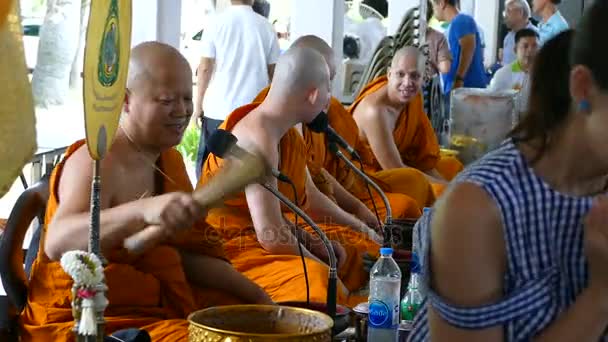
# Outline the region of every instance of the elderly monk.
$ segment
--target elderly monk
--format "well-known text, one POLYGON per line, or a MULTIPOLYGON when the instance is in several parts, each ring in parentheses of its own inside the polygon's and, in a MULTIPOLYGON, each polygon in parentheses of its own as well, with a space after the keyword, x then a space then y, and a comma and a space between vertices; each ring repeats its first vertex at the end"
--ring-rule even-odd
MULTIPOLYGON (((309 153, 308 167, 315 183, 322 192, 331 198, 346 211, 352 213, 367 223, 375 226, 376 217, 372 213, 375 204, 381 220, 386 216, 386 209, 379 194, 372 189, 371 196, 364 181, 341 160, 329 151, 327 136, 323 133, 315 133, 306 126, 298 125, 299 130, 303 137, 309 153)), ((327 112, 331 126, 339 134, 352 146, 356 146, 359 140, 358 135, 358 128, 352 117, 335 97, 331 97, 329 108, 327 112)), ((304 47, 314 49, 324 57, 330 69, 330 80, 332 81, 336 74, 336 59, 333 49, 322 39, 313 35, 299 37, 291 47, 304 47)), ((393 218, 416 218, 420 216, 420 206, 411 198, 405 194, 385 193, 390 203, 393 218)), ((269 88, 265 88, 256 98, 253 102, 262 102, 267 95, 269 88)))
POLYGON ((364 160, 365 168, 377 178, 391 185, 393 191, 403 188, 423 194, 428 187, 425 183, 406 181, 409 176, 404 177, 400 174, 405 170, 420 170, 433 186, 435 195, 440 194, 446 185, 464 166, 454 158, 442 158, 435 133, 423 109, 423 101, 421 91, 421 84, 424 67, 424 59, 420 51, 414 47, 404 47, 396 52, 387 76, 376 79, 363 90, 349 110, 358 125, 361 141, 359 152, 364 160))
MULTIPOLYGON (((234 111, 223 124, 221 128, 231 132, 237 137, 239 145, 246 149, 263 151, 269 165, 279 170, 293 181, 296 197, 290 184, 279 183, 274 178, 267 180, 270 186, 277 187, 284 195, 297 204, 318 223, 333 241, 339 263, 338 272, 344 286, 339 288, 338 303, 352 305, 365 301, 364 297, 349 296, 349 292, 361 288, 369 278, 364 270, 362 256, 365 252, 377 254, 379 245, 368 238, 367 234, 377 239, 375 233, 358 219, 342 210, 316 187, 307 166, 307 148, 301 136, 294 127, 300 123, 309 123, 330 104, 330 82, 329 69, 323 57, 312 49, 295 47, 290 49, 279 59, 268 95, 263 102, 251 104, 234 111)), ((325 302, 327 291, 328 257, 325 249, 311 233, 310 227, 303 229, 294 225, 294 216, 286 207, 282 207, 274 196, 260 185, 250 185, 241 195, 225 200, 224 207, 211 210, 206 220, 223 234, 227 255, 236 268, 265 289, 276 302, 306 299, 305 282, 296 235, 302 240, 310 284, 310 300, 325 302)), ((211 153, 205 164, 199 184, 203 184, 219 170, 224 161, 211 153)))
MULTIPOLYGON (((181 156, 173 147, 179 143, 192 114, 192 74, 188 62, 172 47, 158 43, 144 43, 132 49, 123 119, 111 148, 101 163, 102 178, 100 243, 104 255, 108 261, 105 272, 109 305, 105 312, 107 322, 106 333, 134 327, 146 330, 154 341, 175 341, 187 339, 187 315, 196 310, 213 305, 244 303, 271 303, 270 299, 261 288, 236 271, 226 260, 222 244, 213 228, 203 222, 204 212, 191 197, 192 188, 181 156), (160 225, 166 230, 167 240, 138 255, 129 254, 121 245, 126 238, 152 224, 160 225)), ((21 317, 23 341, 73 341, 71 299, 72 280, 62 269, 58 261, 66 251, 87 249, 89 227, 90 189, 93 164, 83 140, 69 147, 64 159, 51 174, 50 193, 40 251, 33 265, 26 308, 21 317)))

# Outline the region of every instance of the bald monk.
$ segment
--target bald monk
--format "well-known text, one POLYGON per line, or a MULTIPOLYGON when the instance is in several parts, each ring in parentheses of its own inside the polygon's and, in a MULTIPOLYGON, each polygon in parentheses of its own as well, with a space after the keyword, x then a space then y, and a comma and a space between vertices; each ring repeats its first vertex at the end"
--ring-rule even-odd
MULTIPOLYGON (((109 305, 105 312, 107 334, 126 328, 140 328, 146 330, 154 341, 187 341, 187 318, 193 311, 214 305, 244 303, 273 303, 267 294, 228 263, 221 242, 213 228, 204 223, 204 212, 191 197, 192 187, 180 155, 173 147, 179 143, 192 113, 192 75, 188 62, 172 47, 158 43, 144 43, 132 49, 123 119, 111 148, 101 163, 102 188, 100 241, 103 254, 109 262, 105 269, 109 305), (166 232, 167 240, 139 255, 129 254, 122 246, 124 239, 152 224, 159 224, 166 232)), ((22 341, 73 341, 72 327, 74 323, 71 308, 71 279, 62 269, 58 261, 66 251, 87 249, 89 226, 90 188, 93 164, 84 141, 80 141, 68 148, 65 158, 52 173, 50 184, 50 196, 38 255, 33 265, 28 294, 28 303, 21 317, 22 341)))
MULTIPOLYGON (((368 234, 379 240, 376 234, 360 220, 342 210, 316 187, 307 168, 307 148, 294 126, 300 123, 309 123, 328 106, 330 98, 330 82, 329 69, 323 57, 315 50, 304 48, 291 48, 279 59, 269 93, 264 101, 239 108, 230 115, 221 127, 235 135, 243 149, 263 151, 268 163, 279 170, 293 181, 297 196, 297 200, 289 184, 279 183, 273 178, 268 180, 268 184, 275 187, 299 206, 316 221, 329 236, 336 251, 339 263, 338 272, 344 286, 339 286, 338 302, 347 305, 353 305, 365 301, 365 297, 348 296, 350 292, 361 288, 370 276, 363 270, 362 253, 377 254, 379 245, 368 238, 368 234)), ((286 207, 282 207, 277 199, 260 185, 251 185, 240 195, 226 200, 223 207, 211 210, 206 221, 219 230, 226 241, 225 246, 228 257, 236 268, 265 289, 276 302, 306 300, 305 281, 296 236, 300 236, 303 241, 303 254, 306 258, 312 301, 325 302, 327 292, 328 258, 326 250, 311 233, 310 229, 303 230, 294 225, 295 218, 286 207)), ((204 183, 217 172, 223 163, 223 159, 211 154, 205 163, 199 185, 204 183)))
POLYGON ((423 190, 427 185, 404 180, 399 173, 404 169, 421 171, 433 186, 435 195, 440 195, 448 181, 454 178, 463 168, 462 164, 454 158, 442 158, 435 133, 423 109, 423 101, 421 91, 421 83, 424 70, 424 58, 416 47, 404 47, 396 52, 387 76, 380 77, 364 88, 349 110, 358 125, 361 142, 359 150, 368 172, 374 172, 374 176, 387 183, 396 191, 398 187, 423 190))
MULTIPOLYGON (((312 131, 305 125, 297 125, 302 134, 310 155, 308 166, 319 189, 327 195, 334 198, 337 203, 345 210, 356 215, 369 224, 377 219, 369 210, 374 210, 374 204, 382 221, 386 215, 386 209, 381 197, 375 190, 371 189, 371 197, 364 180, 360 177, 340 159, 330 152, 328 148, 328 139, 324 133, 316 133, 312 131), (328 183, 327 187, 318 183, 328 183)), ((359 141, 357 124, 337 98, 331 97, 330 105, 327 112, 329 118, 330 126, 352 146, 358 146, 359 141)), ((385 192, 390 204, 393 218, 417 218, 421 215, 422 206, 408 195, 404 194, 385 192)), ((333 49, 322 39, 314 35, 307 35, 299 38, 291 45, 295 47, 305 47, 313 49, 323 55, 330 69, 330 77, 332 81, 336 74, 336 59, 333 49)), ((256 98, 253 102, 262 102, 267 95, 269 88, 265 88, 256 98)), ((389 186, 373 177, 371 178, 386 191, 389 186)), ((420 175, 412 175, 421 181, 424 182, 424 177, 420 175)), ((428 194, 425 193, 421 201, 424 205, 428 194)))

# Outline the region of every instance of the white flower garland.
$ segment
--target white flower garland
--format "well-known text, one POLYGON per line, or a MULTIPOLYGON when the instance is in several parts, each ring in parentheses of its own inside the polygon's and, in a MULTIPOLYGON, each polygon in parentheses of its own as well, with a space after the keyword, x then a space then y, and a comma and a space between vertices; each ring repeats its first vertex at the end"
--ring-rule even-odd
POLYGON ((99 302, 99 295, 103 296, 102 292, 98 294, 96 288, 102 285, 104 278, 103 267, 100 260, 95 254, 82 251, 71 251, 65 253, 62 257, 60 263, 65 272, 72 278, 77 289, 76 296, 82 300, 82 305, 81 320, 79 326, 78 333, 85 336, 94 336, 97 334, 96 311, 96 298, 99 302))

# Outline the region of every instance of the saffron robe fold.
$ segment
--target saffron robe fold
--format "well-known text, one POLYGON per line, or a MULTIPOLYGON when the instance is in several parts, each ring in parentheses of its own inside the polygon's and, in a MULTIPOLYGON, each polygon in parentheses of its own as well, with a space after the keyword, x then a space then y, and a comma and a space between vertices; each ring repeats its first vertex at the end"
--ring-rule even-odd
MULTIPOLYGON (((374 211, 374 204, 381 220, 386 217, 386 208, 380 195, 370 186, 371 198, 364 180, 360 177, 338 157, 330 152, 328 146, 328 140, 326 134, 313 132, 304 125, 302 127, 303 138, 307 148, 309 157, 307 164, 315 183, 320 190, 330 198, 334 198, 332 186, 328 186, 327 181, 319 170, 324 169, 332 176, 349 192, 364 203, 370 210, 374 211)), ((354 147, 359 144, 358 128, 354 120, 337 98, 332 97, 328 111, 329 124, 349 145, 354 147)), ((384 191, 390 205, 393 218, 401 219, 406 218, 418 218, 421 214, 421 208, 416 201, 405 193, 396 193, 388 192, 386 184, 377 179, 373 175, 369 175, 384 191)), ((269 86, 259 93, 253 102, 261 102, 267 97, 269 86)), ((349 159, 350 157, 346 152, 345 154, 349 159)), ((355 166, 359 166, 355 160, 355 166)))
MULTIPOLYGON (((376 158, 369 143, 361 139, 357 149, 363 160, 366 170, 385 183, 393 190, 408 188, 417 194, 411 194, 414 198, 423 201, 425 192, 427 192, 427 205, 432 204, 436 196, 444 190, 444 186, 439 184, 432 184, 431 188, 420 182, 407 182, 407 177, 414 177, 410 173, 406 178, 401 174, 407 171, 414 174, 414 169, 426 172, 435 169, 447 180, 451 180, 463 169, 463 165, 454 157, 441 157, 438 141, 431 124, 424 111, 422 94, 420 93, 409 102, 399 116, 393 130, 393 140, 396 145, 404 164, 411 168, 383 170, 376 158), (432 189, 432 193, 428 193, 428 189, 432 189)), ((385 75, 376 79, 364 88, 349 109, 351 117, 360 103, 369 95, 374 93, 387 86, 389 80, 385 75)))
MULTIPOLYGON (((244 192, 225 200, 222 207, 211 209, 206 221, 218 230, 225 241, 225 247, 228 258, 238 270, 266 290, 275 302, 306 300, 305 281, 300 257, 296 255, 275 255, 265 250, 258 242, 244 192)), ((366 284, 369 275, 364 271, 362 253, 377 255, 379 246, 362 234, 355 232, 350 228, 333 224, 329 222, 317 223, 330 239, 340 241, 347 251, 347 263, 339 272, 340 280, 349 291, 357 290, 366 284)), ((278 182, 278 190, 303 210, 307 210, 306 183, 307 149, 300 135, 295 128, 291 128, 280 140, 279 149, 280 160, 278 169, 294 183, 297 195, 296 202, 291 185, 278 182)), ((307 259, 311 301, 326 302, 328 269, 326 265, 307 259)), ((204 164, 199 186, 207 182, 221 167, 224 161, 211 153, 204 164)), ((224 121, 220 128, 231 131, 236 124, 259 105, 254 103, 237 109, 224 121)), ((366 298, 351 296, 339 290, 338 302, 344 305, 352 306, 365 301, 366 298)), ((295 215, 283 204, 281 208, 284 218, 295 223, 295 215)), ((302 226, 309 232, 315 234, 310 227, 302 226)), ((285 226, 286 237, 290 234, 285 226)))
MULTIPOLYGON (((179 250, 217 258, 226 259, 221 240, 212 227, 202 221, 166 243, 153 248, 140 255, 131 255, 123 249, 117 249, 105 255, 109 263, 104 270, 106 284, 109 290, 106 294, 109 304, 105 312, 106 325, 105 334, 128 328, 141 328, 149 332, 153 341, 186 341, 188 336, 188 315, 196 310, 215 305, 243 303, 238 299, 218 290, 195 288, 188 283, 182 265, 179 250)), ((59 262, 51 261, 44 252, 44 243, 48 227, 60 203, 58 188, 65 162, 77 149, 84 146, 85 141, 78 141, 67 149, 64 159, 53 171, 50 181, 50 194, 38 254, 33 264, 29 283, 27 304, 21 316, 22 341, 74 341, 72 330, 74 323, 71 306, 73 280, 64 272, 59 262)), ((162 193, 178 191, 193 192, 181 155, 176 150, 172 149, 161 154, 158 166, 171 180, 163 179, 162 193)))

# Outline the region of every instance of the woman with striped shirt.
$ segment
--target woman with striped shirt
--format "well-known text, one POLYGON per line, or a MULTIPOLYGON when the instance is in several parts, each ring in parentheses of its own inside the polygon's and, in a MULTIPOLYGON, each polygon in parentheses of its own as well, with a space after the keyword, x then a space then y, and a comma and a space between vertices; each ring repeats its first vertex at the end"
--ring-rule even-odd
POLYGON ((434 209, 423 217, 417 227, 415 244, 423 267, 423 290, 426 295, 425 305, 416 318, 409 341, 491 342, 500 341, 601 341, 608 326, 608 201, 604 197, 608 183, 608 53, 603 25, 608 21, 608 1, 594 1, 585 14, 576 33, 564 32, 547 43, 540 52, 533 71, 531 96, 527 115, 502 146, 465 170, 436 204, 434 209))

